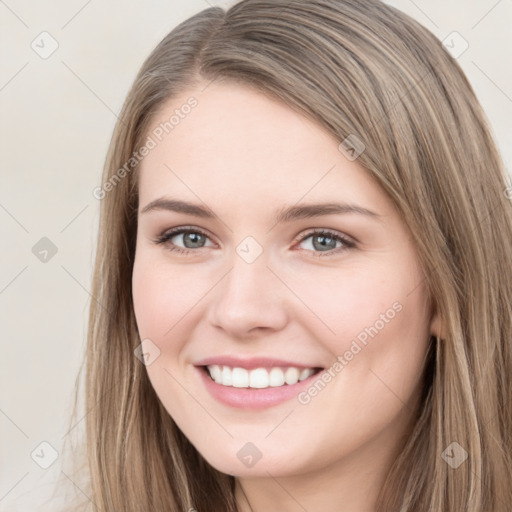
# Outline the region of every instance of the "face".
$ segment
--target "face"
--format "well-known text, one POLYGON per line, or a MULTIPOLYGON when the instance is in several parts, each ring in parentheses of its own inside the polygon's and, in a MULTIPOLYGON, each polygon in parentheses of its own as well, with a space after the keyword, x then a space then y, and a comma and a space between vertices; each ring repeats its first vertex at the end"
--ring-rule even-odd
POLYGON ((341 466, 355 460, 383 461, 397 448, 418 395, 428 338, 436 328, 428 304, 423 273, 410 235, 390 200, 359 163, 337 148, 340 142, 321 127, 282 104, 248 88, 228 82, 217 82, 191 89, 168 101, 154 118, 148 133, 156 144, 140 164, 138 228, 133 277, 133 299, 139 333, 148 356, 146 369, 154 390, 176 424, 209 463, 222 472, 238 476, 295 475, 341 466), (172 129, 161 130, 177 109, 172 129))

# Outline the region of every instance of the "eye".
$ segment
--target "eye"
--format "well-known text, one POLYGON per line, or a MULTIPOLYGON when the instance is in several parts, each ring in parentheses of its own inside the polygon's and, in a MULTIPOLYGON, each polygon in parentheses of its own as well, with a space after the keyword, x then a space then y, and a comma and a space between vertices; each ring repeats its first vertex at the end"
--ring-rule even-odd
POLYGON ((329 256, 356 247, 356 244, 346 236, 339 233, 327 230, 314 230, 302 235, 299 240, 299 244, 303 244, 306 240, 305 248, 309 250, 313 250, 315 256, 329 256))
POLYGON ((189 253, 196 249, 200 249, 207 246, 206 243, 209 239, 209 236, 204 232, 198 228, 186 227, 180 227, 169 230, 158 236, 154 242, 158 244, 166 245, 168 250, 183 253, 189 253), (182 246, 176 245, 179 240, 184 245, 182 246), (177 239, 174 242, 173 239, 177 239))
MULTIPOLYGON (((329 256, 356 247, 356 243, 343 234, 327 230, 313 230, 303 235, 298 239, 298 243, 305 245, 304 249, 314 253, 314 257, 329 256)), ((179 227, 167 231, 158 236, 154 241, 157 244, 165 245, 168 250, 180 253, 191 253, 195 250, 214 245, 211 241, 207 233, 198 228, 190 227, 179 227), (182 245, 178 246, 179 241, 182 245)))

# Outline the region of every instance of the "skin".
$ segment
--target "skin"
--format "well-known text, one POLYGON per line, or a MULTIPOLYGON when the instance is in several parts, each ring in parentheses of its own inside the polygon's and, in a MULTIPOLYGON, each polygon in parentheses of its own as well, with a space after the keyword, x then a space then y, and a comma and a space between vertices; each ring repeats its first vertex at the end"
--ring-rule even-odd
POLYGON ((146 369, 156 394, 178 426, 207 461, 219 471, 236 476, 236 496, 240 511, 333 511, 370 512, 391 463, 404 442, 421 385, 421 377, 429 336, 439 334, 438 318, 430 311, 423 273, 409 233, 389 198, 357 161, 351 161, 338 149, 339 141, 318 125, 279 102, 247 87, 227 81, 198 85, 167 101, 153 119, 148 134, 193 95, 199 104, 141 161, 137 242, 133 274, 133 301, 140 338, 149 338, 161 353, 146 369), (229 407, 216 401, 206 390, 194 363, 205 357, 221 354, 285 358, 328 369, 366 327, 372 326, 395 302, 402 307, 309 404, 301 404, 296 398, 266 409, 252 410, 229 407), (379 214, 376 218, 353 213, 323 215, 275 224, 275 211, 289 205, 333 202, 353 203, 379 214), (163 196, 207 206, 218 217, 211 219, 165 210, 141 211, 148 203, 163 196), (315 229, 325 229, 357 241, 352 249, 327 237, 328 249, 321 249, 322 236, 297 239, 315 229), (237 254, 236 247, 250 235, 264 252, 251 264, 237 254), (250 440, 263 456, 253 467, 245 467, 236 454, 250 440), (193 236, 177 234, 165 245, 153 241, 170 228, 189 226, 193 236), (199 245, 193 234, 198 228, 208 234, 199 245), (169 249, 172 244, 190 251, 183 254, 169 249))

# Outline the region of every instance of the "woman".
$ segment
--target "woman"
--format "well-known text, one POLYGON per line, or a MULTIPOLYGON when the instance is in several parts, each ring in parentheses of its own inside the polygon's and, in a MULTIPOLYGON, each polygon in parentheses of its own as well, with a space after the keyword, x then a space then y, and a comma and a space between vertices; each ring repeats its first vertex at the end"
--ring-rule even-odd
POLYGON ((243 0, 227 11, 212 7, 183 22, 160 43, 144 63, 128 95, 112 139, 101 186, 94 193, 102 202, 87 355, 87 436, 90 502, 101 510, 294 511, 507 511, 512 509, 512 313, 512 216, 505 171, 474 93, 457 63, 430 32, 402 13, 375 0, 243 0))

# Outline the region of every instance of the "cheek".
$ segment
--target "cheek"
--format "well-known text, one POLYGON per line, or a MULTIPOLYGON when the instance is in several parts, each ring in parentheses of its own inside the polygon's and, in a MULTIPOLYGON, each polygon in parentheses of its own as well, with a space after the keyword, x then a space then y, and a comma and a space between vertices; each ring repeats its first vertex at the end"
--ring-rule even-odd
MULTIPOLYGON (((331 339, 335 344, 354 338, 370 326, 381 319, 381 315, 389 311, 387 316, 393 318, 413 285, 409 283, 410 279, 396 279, 389 277, 389 270, 382 265, 345 265, 341 263, 339 268, 310 268, 287 278, 290 287, 302 304, 297 303, 297 312, 302 307, 303 318, 315 332, 319 339, 331 339)), ((296 315, 295 320, 302 318, 296 315)))
POLYGON ((399 262, 396 258, 379 265, 351 266, 317 269, 309 274, 308 279, 290 276, 290 286, 305 305, 309 306, 309 312, 300 304, 293 318, 310 332, 315 340, 326 347, 334 359, 342 355, 347 372, 355 378, 366 376, 371 369, 380 370, 390 382, 413 382, 421 367, 429 335, 429 315, 422 273, 414 260, 405 258, 399 262), (301 307, 303 315, 298 314, 301 307))
POLYGON ((208 282, 202 279, 192 271, 192 266, 182 267, 167 265, 160 259, 153 258, 142 253, 137 256, 134 265, 132 280, 134 309, 140 336, 151 338, 158 345, 162 345, 164 340, 174 336, 175 331, 194 313, 195 307, 208 291, 208 282))
POLYGON ((136 256, 132 278, 132 289, 134 309, 140 340, 149 340, 157 347, 151 349, 156 356, 146 370, 154 390, 173 418, 179 423, 187 417, 186 412, 190 410, 190 396, 184 392, 180 384, 183 379, 183 370, 190 372, 184 360, 186 343, 191 331, 198 322, 199 309, 198 304, 207 290, 207 282, 200 286, 197 279, 191 279, 193 272, 165 264, 148 253, 141 252, 136 256))
MULTIPOLYGON (((335 331, 334 335, 327 330, 323 324, 314 318, 302 324, 312 333, 316 342, 324 345, 333 357, 323 384, 316 381, 299 396, 302 423, 306 429, 315 427, 307 422, 312 418, 323 418, 326 431, 325 438, 337 439, 345 433, 344 442, 357 447, 396 419, 409 404, 413 405, 423 368, 429 333, 429 320, 423 286, 417 286, 422 274, 416 273, 413 267, 403 266, 400 273, 378 271, 365 273, 349 272, 330 282, 317 280, 315 289, 303 288, 301 292, 304 300, 324 307, 316 313, 335 331)), ((325 450, 325 457, 332 457, 331 447, 325 450)), ((318 446, 318 450, 326 447, 318 446)))

